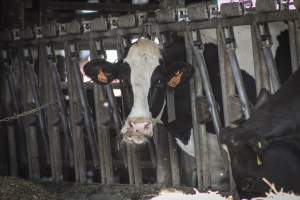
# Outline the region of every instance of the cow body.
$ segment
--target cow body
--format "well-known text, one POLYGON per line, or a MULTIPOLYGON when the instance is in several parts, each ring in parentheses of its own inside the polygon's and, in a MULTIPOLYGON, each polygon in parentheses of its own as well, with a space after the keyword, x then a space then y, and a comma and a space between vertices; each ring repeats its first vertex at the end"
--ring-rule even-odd
POLYGON ((300 193, 300 101, 300 70, 297 70, 288 80, 280 89, 280 90, 268 99, 253 113, 251 117, 237 128, 228 128, 223 130, 221 134, 222 143, 226 144, 230 154, 232 170, 237 186, 238 190, 242 197, 250 197, 262 195, 268 191, 268 187, 262 180, 263 176, 279 188, 283 187, 284 190, 300 193))

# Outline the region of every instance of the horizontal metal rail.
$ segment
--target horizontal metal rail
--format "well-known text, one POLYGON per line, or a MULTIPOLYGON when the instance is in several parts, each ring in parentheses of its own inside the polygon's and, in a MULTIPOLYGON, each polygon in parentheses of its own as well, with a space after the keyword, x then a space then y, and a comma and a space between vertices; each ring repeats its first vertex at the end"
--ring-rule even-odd
MULTIPOLYGON (((161 32, 165 32, 169 31, 178 32, 185 31, 188 24, 189 30, 217 28, 219 26, 223 27, 234 26, 250 25, 254 23, 254 22, 259 23, 283 21, 296 20, 300 17, 300 12, 293 10, 288 11, 279 11, 267 13, 248 14, 243 16, 238 17, 226 18, 214 18, 209 20, 199 21, 182 22, 168 23, 164 24, 156 23, 151 24, 151 28, 150 31, 154 34, 161 32)), ((62 35, 57 37, 51 38, 39 38, 31 40, 18 40, 6 43, 14 46, 23 45, 36 45, 42 43, 56 42, 60 42, 68 40, 76 40, 80 41, 110 37, 123 36, 127 35, 142 34, 144 31, 144 25, 132 28, 114 29, 102 32, 89 32, 77 34, 72 34, 62 35)))

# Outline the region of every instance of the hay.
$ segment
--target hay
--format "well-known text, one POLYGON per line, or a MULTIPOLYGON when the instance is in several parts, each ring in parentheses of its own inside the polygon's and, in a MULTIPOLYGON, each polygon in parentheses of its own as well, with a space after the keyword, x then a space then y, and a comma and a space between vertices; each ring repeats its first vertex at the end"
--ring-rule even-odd
POLYGON ((195 189, 193 190, 197 193, 193 194, 186 194, 180 191, 162 191, 158 196, 151 199, 152 200, 230 200, 233 198, 229 197, 227 198, 222 196, 216 192, 212 192, 210 191, 206 193, 200 193, 195 189))
POLYGON ((3 200, 54 200, 56 199, 53 195, 46 191, 40 186, 28 181, 21 179, 13 177, 0 177, 0 199, 3 200))

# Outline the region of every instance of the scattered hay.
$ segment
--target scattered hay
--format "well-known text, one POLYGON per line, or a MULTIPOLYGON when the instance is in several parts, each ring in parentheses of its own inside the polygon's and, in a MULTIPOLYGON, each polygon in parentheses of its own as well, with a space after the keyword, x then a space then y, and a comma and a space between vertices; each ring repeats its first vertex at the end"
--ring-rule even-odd
POLYGON ((222 196, 217 192, 212 192, 210 191, 206 193, 200 193, 195 189, 193 190, 197 193, 193 194, 186 194, 180 191, 162 191, 158 196, 151 199, 152 200, 232 200, 231 196, 227 198, 222 196))
POLYGON ((263 178, 263 180, 270 188, 270 190, 267 194, 266 192, 266 197, 260 197, 251 199, 254 200, 300 200, 300 197, 295 195, 296 194, 291 193, 287 193, 283 192, 283 188, 280 189, 280 191, 277 190, 274 184, 269 182, 266 178, 263 178))
POLYGON ((56 199, 53 195, 46 191, 40 186, 28 181, 21 179, 13 177, 0 177, 0 199, 3 200, 54 200, 56 199))

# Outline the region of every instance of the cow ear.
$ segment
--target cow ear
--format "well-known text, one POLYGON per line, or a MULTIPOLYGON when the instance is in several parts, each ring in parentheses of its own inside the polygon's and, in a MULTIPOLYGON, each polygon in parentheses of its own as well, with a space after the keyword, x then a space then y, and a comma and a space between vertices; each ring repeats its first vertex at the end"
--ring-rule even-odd
POLYGON ((85 75, 92 79, 95 83, 104 84, 108 84, 113 80, 119 78, 120 70, 119 70, 122 66, 123 63, 110 63, 105 60, 101 59, 94 59, 96 60, 92 60, 89 62, 83 67, 85 75))
POLYGON ((167 85, 174 88, 181 84, 182 84, 189 80, 192 76, 194 71, 193 66, 190 65, 190 64, 182 62, 179 62, 175 63, 171 64, 173 65, 168 66, 167 71, 167 85))
POLYGON ((271 95, 270 94, 264 87, 263 89, 261 89, 257 98, 257 101, 254 107, 253 106, 253 111, 255 111, 263 105, 269 100, 271 95))

